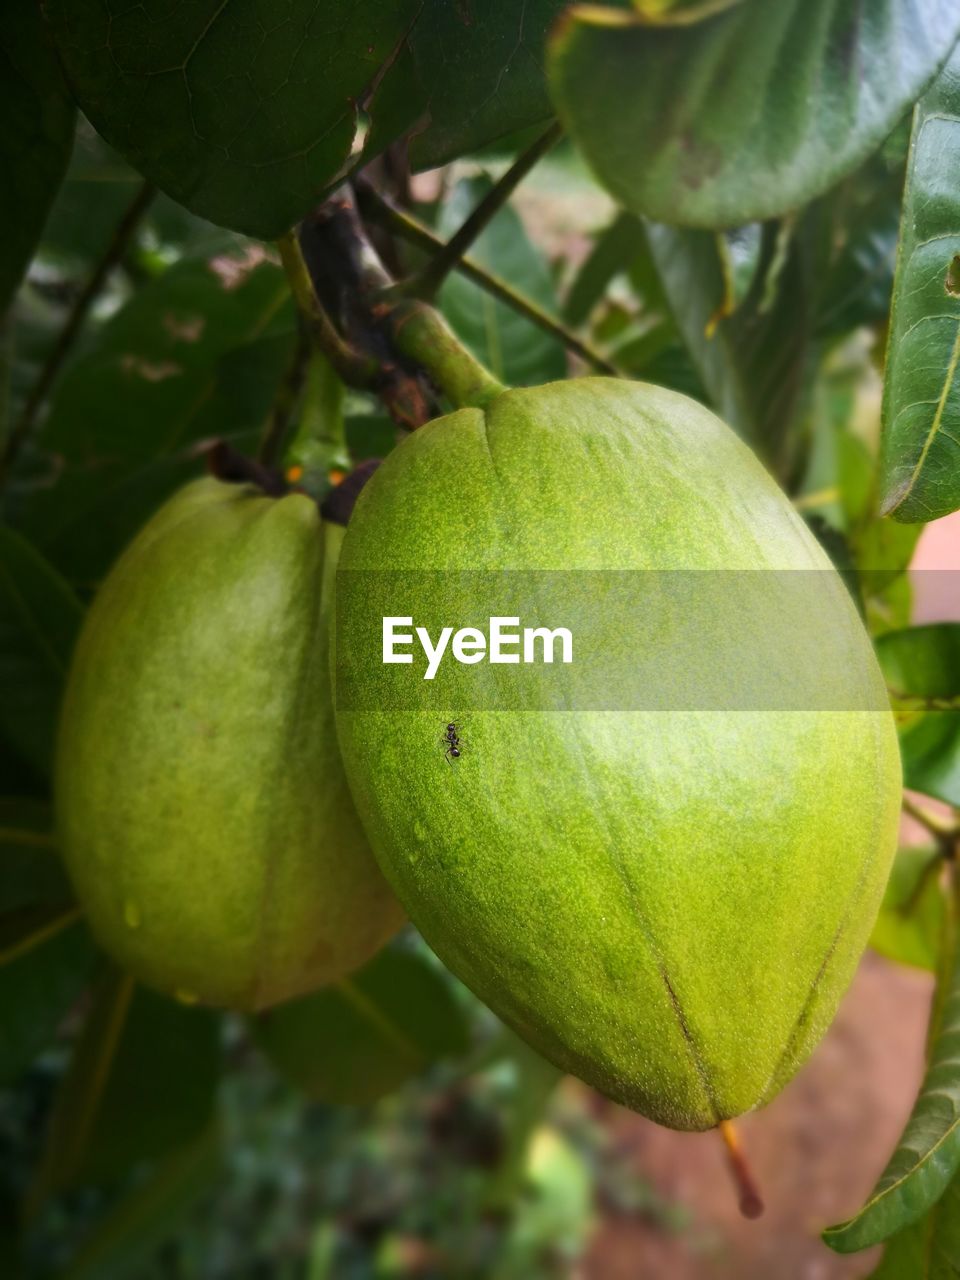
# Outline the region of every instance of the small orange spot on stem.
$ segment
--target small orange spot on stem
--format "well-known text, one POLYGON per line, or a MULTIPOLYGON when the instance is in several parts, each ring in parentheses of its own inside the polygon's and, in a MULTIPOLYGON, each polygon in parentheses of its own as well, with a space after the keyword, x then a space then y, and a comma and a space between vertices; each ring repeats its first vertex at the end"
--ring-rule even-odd
POLYGON ((287 468, 286 475, 286 480, 290 483, 296 483, 303 478, 304 470, 301 465, 295 464, 287 468))
POLYGON ((346 473, 343 470, 334 468, 329 471, 328 478, 331 484, 338 485, 344 478, 346 473))
POLYGON ((718 1128, 725 1146, 729 1166, 738 1192, 740 1210, 744 1217, 754 1220, 763 1214, 764 1206, 745 1155, 740 1144, 739 1137, 733 1123, 729 1121, 721 1121, 718 1128))

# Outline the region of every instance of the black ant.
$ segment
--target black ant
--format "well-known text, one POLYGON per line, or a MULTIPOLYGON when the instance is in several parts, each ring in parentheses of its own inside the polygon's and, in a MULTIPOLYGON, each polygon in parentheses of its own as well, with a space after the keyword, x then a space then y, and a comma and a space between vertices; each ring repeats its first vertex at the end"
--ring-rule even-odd
POLYGON ((462 746, 456 723, 451 722, 446 725, 446 728, 441 740, 446 744, 446 748, 445 755, 448 760, 448 764, 452 760, 460 758, 462 751, 462 746))

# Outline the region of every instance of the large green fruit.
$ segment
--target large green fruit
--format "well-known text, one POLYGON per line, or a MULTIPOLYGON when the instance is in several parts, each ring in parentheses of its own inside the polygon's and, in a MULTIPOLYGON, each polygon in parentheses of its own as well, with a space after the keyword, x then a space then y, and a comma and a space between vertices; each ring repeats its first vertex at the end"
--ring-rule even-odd
POLYGON ((142 530, 103 582, 79 640, 65 696, 57 759, 56 800, 62 849, 79 899, 102 946, 144 982, 186 999, 252 1010, 329 983, 365 962, 400 925, 402 910, 377 869, 351 803, 336 743, 328 673, 328 604, 341 529, 321 523, 315 504, 300 494, 272 500, 249 487, 205 479, 184 487, 142 530))
MULTIPOLYGON (((852 697, 835 705, 542 710, 451 706, 446 710, 363 704, 364 687, 386 691, 398 671, 421 683, 422 668, 381 666, 379 647, 359 672, 338 663, 338 728, 351 790, 382 867, 426 939, 453 971, 547 1058, 659 1122, 682 1129, 702 1129, 768 1101, 789 1079, 826 1029, 866 942, 895 845, 900 786, 897 740, 878 669, 851 600, 814 539, 752 453, 711 412, 673 392, 613 380, 585 379, 502 393, 481 409, 462 409, 419 430, 389 458, 361 495, 344 543, 338 578, 338 608, 352 580, 381 585, 380 613, 401 614, 436 614, 438 574, 391 579, 383 570, 767 570, 729 576, 730 591, 753 585, 750 635, 721 590, 718 615, 690 621, 724 672, 750 686, 751 635, 769 624, 799 666, 852 697), (816 609, 782 624, 794 569, 816 580, 816 609), (451 760, 441 742, 445 721, 461 719, 462 755, 451 760)), ((673 682, 684 676, 675 655, 696 652, 682 620, 663 626, 652 594, 641 641, 613 615, 607 645, 673 682)), ((510 613, 492 590, 489 614, 510 613)))

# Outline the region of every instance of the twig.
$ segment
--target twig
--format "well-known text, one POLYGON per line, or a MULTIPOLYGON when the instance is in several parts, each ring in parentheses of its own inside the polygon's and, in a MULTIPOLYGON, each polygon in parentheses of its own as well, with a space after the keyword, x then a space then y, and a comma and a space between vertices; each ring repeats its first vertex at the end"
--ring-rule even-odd
MULTIPOLYGON (((614 376, 623 376, 621 370, 610 360, 531 300, 515 290, 498 276, 482 267, 468 256, 463 256, 454 265, 453 269, 475 283, 486 292, 540 329, 561 341, 565 347, 598 370, 614 376)), ((372 222, 414 246, 435 256, 445 248, 445 242, 423 224, 391 203, 368 182, 361 180, 354 184, 363 214, 372 222)))
POLYGON ((373 361, 377 371, 373 387, 396 422, 407 429, 414 429, 437 415, 438 408, 424 371, 408 364, 391 338, 391 305, 383 299, 394 283, 369 239, 357 211, 354 195, 349 186, 343 186, 324 202, 299 226, 299 241, 306 267, 320 302, 347 341, 373 361))
POLYGON ((438 411, 430 380, 457 406, 482 405, 505 389, 461 343, 437 311, 426 303, 398 295, 361 222, 351 190, 342 188, 301 224, 300 239, 303 256, 322 304, 337 320, 348 341, 374 359, 379 371, 375 388, 396 421, 411 429, 435 417, 438 411))
POLYGON ((280 256, 299 310, 311 336, 343 381, 350 386, 362 389, 370 388, 376 383, 378 371, 376 360, 354 349, 339 334, 319 300, 302 254, 296 231, 290 231, 278 241, 280 256))
POLYGON ((296 344, 289 364, 282 379, 268 417, 258 450, 258 462, 271 467, 275 462, 288 427, 301 395, 309 359, 310 350, 305 323, 299 323, 296 344))
POLYGON ((555 122, 522 154, 484 197, 453 236, 425 267, 404 285, 405 292, 424 301, 431 301, 445 278, 456 265, 496 214, 505 204, 521 181, 562 136, 562 126, 555 122))
POLYGON ((902 810, 921 825, 940 842, 948 844, 960 838, 960 821, 956 817, 951 821, 918 804, 905 793, 902 797, 902 810))
POLYGON ((137 227, 156 194, 156 188, 148 182, 144 182, 118 222, 110 241, 86 285, 76 299, 63 328, 41 371, 16 424, 11 431, 0 459, 0 487, 2 487, 10 470, 32 429, 36 416, 72 347, 94 302, 102 289, 111 271, 122 259, 137 227))

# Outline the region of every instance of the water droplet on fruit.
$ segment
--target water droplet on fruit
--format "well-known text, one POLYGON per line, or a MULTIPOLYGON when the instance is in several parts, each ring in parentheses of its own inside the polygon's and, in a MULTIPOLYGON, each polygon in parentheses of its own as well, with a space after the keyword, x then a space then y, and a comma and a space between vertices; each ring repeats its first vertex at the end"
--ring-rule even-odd
POLYGON ((124 905, 124 920, 128 928, 132 930, 138 929, 142 922, 142 918, 140 909, 137 903, 128 899, 124 905))
POLYGON ((175 991, 175 997, 177 1001, 184 1005, 190 1006, 194 1005, 198 1002, 198 998, 197 994, 187 989, 180 988, 175 991))

